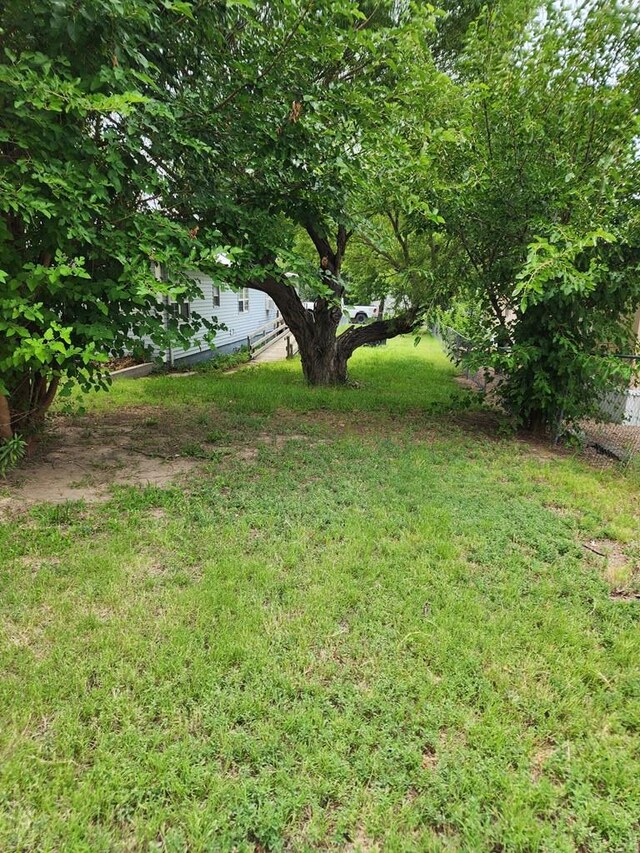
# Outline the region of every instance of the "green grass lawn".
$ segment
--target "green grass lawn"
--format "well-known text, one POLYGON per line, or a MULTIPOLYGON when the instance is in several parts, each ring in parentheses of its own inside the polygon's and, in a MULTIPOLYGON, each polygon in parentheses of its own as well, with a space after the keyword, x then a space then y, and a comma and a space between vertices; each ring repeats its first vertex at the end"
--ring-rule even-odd
POLYGON ((88 414, 75 416, 90 429, 105 418, 132 417, 146 451, 186 453, 198 462, 185 480, 171 487, 117 487, 105 504, 36 505, 0 524, 0 850, 145 850, 637 851, 640 840, 640 600, 625 594, 637 590, 640 506, 638 480, 615 469, 599 471, 572 457, 499 434, 465 406, 466 396, 452 381, 453 371, 434 342, 393 341, 386 347, 359 351, 353 359, 354 389, 306 389, 297 362, 180 378, 160 377, 116 384, 112 392, 87 399, 88 414), (583 546, 612 550, 608 560, 583 546))

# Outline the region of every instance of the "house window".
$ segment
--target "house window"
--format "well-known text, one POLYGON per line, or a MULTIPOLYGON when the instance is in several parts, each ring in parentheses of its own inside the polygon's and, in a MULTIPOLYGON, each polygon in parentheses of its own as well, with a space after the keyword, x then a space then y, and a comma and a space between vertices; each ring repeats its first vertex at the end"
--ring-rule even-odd
POLYGON ((221 303, 220 287, 216 285, 213 285, 213 307, 220 307, 221 303))
POLYGON ((249 311, 249 292, 248 288, 244 288, 239 292, 238 305, 238 311, 241 313, 249 311))
POLYGON ((169 309, 173 316, 185 320, 190 320, 190 302, 175 302, 170 304, 169 309))

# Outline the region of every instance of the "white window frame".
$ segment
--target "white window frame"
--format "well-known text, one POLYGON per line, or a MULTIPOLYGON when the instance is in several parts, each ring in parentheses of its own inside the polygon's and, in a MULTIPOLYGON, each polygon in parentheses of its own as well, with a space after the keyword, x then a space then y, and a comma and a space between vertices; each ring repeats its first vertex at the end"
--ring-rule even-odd
POLYGON ((220 286, 213 284, 212 287, 212 300, 214 308, 219 308, 221 305, 221 291, 220 286))
POLYGON ((171 303, 168 307, 169 311, 175 318, 183 320, 189 321, 191 317, 191 307, 189 301, 177 301, 171 303))
POLYGON ((239 292, 238 299, 238 313, 245 313, 249 311, 249 289, 245 287, 239 292))

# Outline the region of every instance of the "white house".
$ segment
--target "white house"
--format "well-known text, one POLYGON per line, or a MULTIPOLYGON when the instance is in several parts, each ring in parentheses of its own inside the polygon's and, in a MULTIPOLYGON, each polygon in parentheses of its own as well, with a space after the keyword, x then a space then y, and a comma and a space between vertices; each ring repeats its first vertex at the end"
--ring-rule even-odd
POLYGON ((211 357, 213 353, 230 353, 238 350, 247 343, 249 338, 262 330, 268 331, 270 325, 280 317, 275 304, 265 293, 248 288, 238 291, 223 289, 215 285, 210 277, 203 274, 194 274, 202 293, 202 297, 173 306, 172 310, 178 311, 185 320, 193 313, 210 320, 215 319, 226 326, 226 330, 218 330, 212 347, 205 339, 206 333, 203 329, 187 349, 172 347, 165 352, 164 359, 169 364, 183 364, 196 363, 211 357))

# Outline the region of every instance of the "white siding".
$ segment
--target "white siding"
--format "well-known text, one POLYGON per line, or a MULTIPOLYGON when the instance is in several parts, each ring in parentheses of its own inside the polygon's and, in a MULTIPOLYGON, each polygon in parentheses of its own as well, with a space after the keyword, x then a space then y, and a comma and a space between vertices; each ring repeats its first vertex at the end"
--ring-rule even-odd
MULTIPOLYGON (((216 335, 214 343, 215 347, 219 347, 237 343, 239 346, 246 343, 246 337, 276 316, 275 306, 264 293, 249 288, 249 310, 242 312, 238 311, 239 293, 234 291, 222 290, 220 296, 220 307, 212 309, 209 316, 215 317, 227 326, 227 331, 221 330, 216 335)), ((194 304, 194 310, 199 310, 194 304)))
POLYGON ((640 426, 640 389, 633 388, 626 392, 610 392, 604 396, 601 405, 602 411, 612 423, 622 424, 628 426, 640 426))
POLYGON ((632 389, 627 393, 624 417, 624 423, 630 426, 640 426, 640 389, 632 389))
MULTIPOLYGON (((220 307, 213 305, 213 284, 211 278, 197 273, 194 277, 198 282, 203 296, 190 302, 191 311, 211 321, 215 318, 226 326, 227 330, 220 330, 215 337, 213 348, 230 347, 240 347, 247 342, 246 338, 257 329, 276 317, 276 306, 263 292, 249 289, 249 310, 244 312, 238 311, 239 292, 221 289, 220 294, 220 307)), ((187 349, 173 348, 173 359, 179 359, 207 352, 211 347, 204 341, 204 331, 199 334, 197 340, 187 349)))

